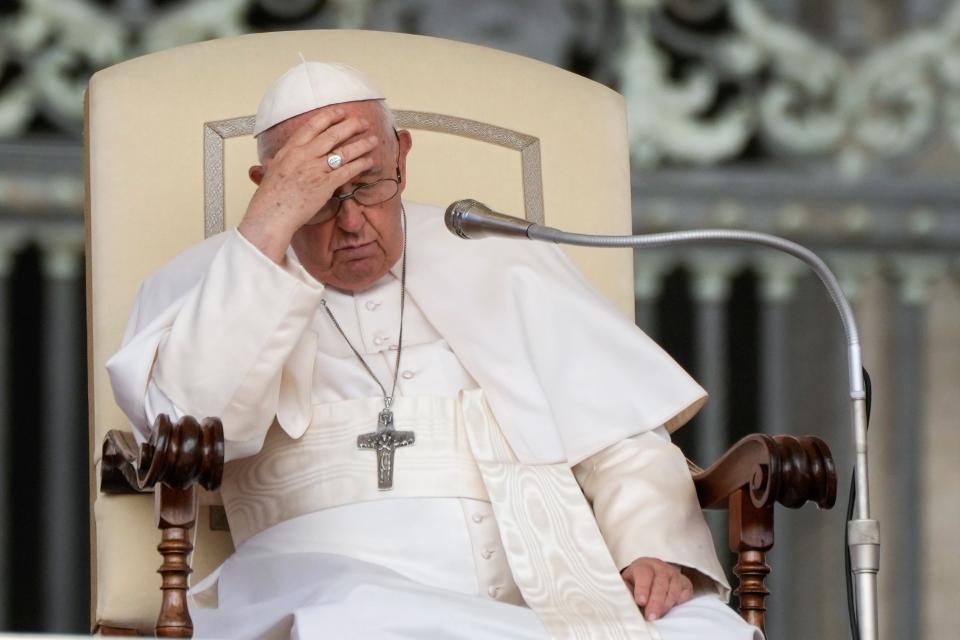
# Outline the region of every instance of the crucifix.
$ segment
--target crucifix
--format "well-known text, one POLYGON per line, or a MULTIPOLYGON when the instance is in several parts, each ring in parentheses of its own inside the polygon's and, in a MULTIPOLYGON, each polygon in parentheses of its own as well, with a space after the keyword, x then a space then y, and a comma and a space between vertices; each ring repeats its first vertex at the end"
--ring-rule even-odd
POLYGON ((377 430, 357 436, 357 446, 361 449, 372 449, 376 450, 377 464, 378 490, 385 490, 391 489, 393 484, 393 465, 396 448, 414 444, 415 440, 415 435, 413 431, 395 431, 393 421, 393 412, 388 408, 384 408, 379 415, 377 430))

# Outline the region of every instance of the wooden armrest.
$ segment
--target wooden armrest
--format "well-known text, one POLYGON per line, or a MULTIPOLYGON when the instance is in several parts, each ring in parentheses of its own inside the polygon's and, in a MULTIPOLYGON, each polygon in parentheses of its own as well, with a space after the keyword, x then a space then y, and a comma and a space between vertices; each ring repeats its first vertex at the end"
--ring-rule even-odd
POLYGON ((149 491, 158 483, 174 489, 187 489, 197 484, 210 491, 219 489, 222 478, 224 459, 224 440, 222 424, 218 418, 207 418, 200 422, 188 415, 174 423, 162 413, 155 420, 150 440, 138 447, 132 432, 113 430, 108 432, 102 446, 101 471, 101 491, 108 494, 144 492, 149 491))
POLYGON ((739 610, 744 620, 764 630, 767 591, 764 581, 771 568, 766 564, 766 552, 772 548, 774 541, 774 504, 779 503, 789 508, 799 508, 809 501, 824 509, 832 508, 836 499, 837 483, 836 470, 829 447, 820 439, 812 436, 770 436, 762 434, 753 434, 742 439, 727 451, 715 464, 703 470, 691 464, 691 471, 701 507, 705 509, 729 509, 728 528, 728 545, 738 558, 734 571, 740 582, 734 592, 739 598, 739 610))
POLYGON ((188 559, 193 549, 189 532, 196 522, 198 485, 212 491, 218 489, 222 480, 224 461, 224 436, 221 421, 216 418, 207 418, 200 422, 188 415, 174 423, 164 414, 156 418, 150 440, 138 447, 132 433, 114 430, 109 431, 103 443, 101 466, 101 490, 105 493, 139 493, 154 490, 156 519, 162 535, 158 549, 164 559, 158 571, 162 577, 162 605, 155 629, 157 637, 191 637, 193 629, 187 604, 188 575, 192 572, 188 559))
POLYGON ((764 434, 752 434, 742 439, 734 445, 714 464, 705 470, 694 470, 693 477, 699 501, 703 509, 727 509, 729 498, 738 490, 746 488, 754 506, 758 508, 773 505, 776 501, 789 508, 798 508, 810 500, 823 509, 829 509, 835 504, 837 487, 836 469, 828 446, 819 438, 812 436, 797 437, 785 435, 771 437, 764 434))

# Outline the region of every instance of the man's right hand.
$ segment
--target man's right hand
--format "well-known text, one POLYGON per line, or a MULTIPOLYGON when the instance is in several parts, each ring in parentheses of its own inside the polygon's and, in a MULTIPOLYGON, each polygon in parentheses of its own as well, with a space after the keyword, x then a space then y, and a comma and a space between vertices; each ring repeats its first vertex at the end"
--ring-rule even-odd
POLYGON ((272 158, 265 159, 258 187, 238 228, 239 232, 275 262, 281 263, 293 236, 300 227, 307 223, 321 223, 327 220, 316 219, 318 212, 339 188, 373 165, 369 152, 377 146, 376 135, 359 136, 369 129, 370 123, 365 119, 345 116, 343 109, 333 108, 305 117, 305 121, 296 129, 272 158), (338 169, 330 169, 326 158, 332 153, 338 153, 344 160, 338 169))

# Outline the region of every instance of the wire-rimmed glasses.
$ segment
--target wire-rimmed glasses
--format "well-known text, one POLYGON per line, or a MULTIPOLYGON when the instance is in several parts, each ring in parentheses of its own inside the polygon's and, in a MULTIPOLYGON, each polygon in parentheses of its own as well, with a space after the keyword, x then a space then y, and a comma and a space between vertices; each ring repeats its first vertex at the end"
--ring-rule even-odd
POLYGON ((365 206, 375 206, 388 201, 397 195, 401 181, 401 176, 399 168, 399 158, 400 152, 398 135, 398 152, 395 178, 383 178, 373 182, 359 185, 350 192, 340 195, 334 194, 323 206, 318 213, 331 218, 337 215, 343 202, 352 198, 358 203, 365 206))

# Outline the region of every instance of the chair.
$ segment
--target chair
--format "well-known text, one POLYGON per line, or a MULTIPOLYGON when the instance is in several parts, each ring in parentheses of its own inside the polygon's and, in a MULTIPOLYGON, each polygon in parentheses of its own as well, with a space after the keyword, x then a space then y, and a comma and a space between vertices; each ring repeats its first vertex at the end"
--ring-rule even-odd
MULTIPOLYGON (((476 46, 426 37, 361 31, 302 31, 251 35, 190 45, 127 61, 93 75, 87 91, 85 123, 90 425, 94 512, 93 626, 103 634, 153 633, 172 636, 191 635, 184 594, 190 569, 201 578, 233 551, 216 492, 223 464, 222 430, 216 420, 160 421, 154 440, 138 450, 129 432, 107 432, 127 422, 114 403, 103 364, 119 346, 126 318, 140 282, 179 251, 239 221, 254 187, 244 176, 256 153, 250 133, 257 100, 271 80, 300 59, 337 60, 363 69, 384 89, 401 125, 413 131, 415 145, 408 162, 410 184, 406 198, 442 205, 470 195, 502 211, 521 212, 529 219, 583 232, 628 233, 632 223, 625 107, 620 95, 591 81, 540 62, 476 46), (162 554, 163 598, 154 592, 157 543, 162 554), (603 161, 572 165, 568 150, 603 161)), ((771 546, 774 501, 796 508, 810 499, 827 508, 834 503, 836 480, 828 448, 815 438, 753 436, 739 443, 709 470, 692 469, 702 505, 730 509, 731 548, 739 554, 741 608, 748 621, 763 625, 765 553, 771 546)), ((574 248, 568 252, 587 276, 628 315, 633 309, 632 256, 628 250, 597 252, 574 248)))

